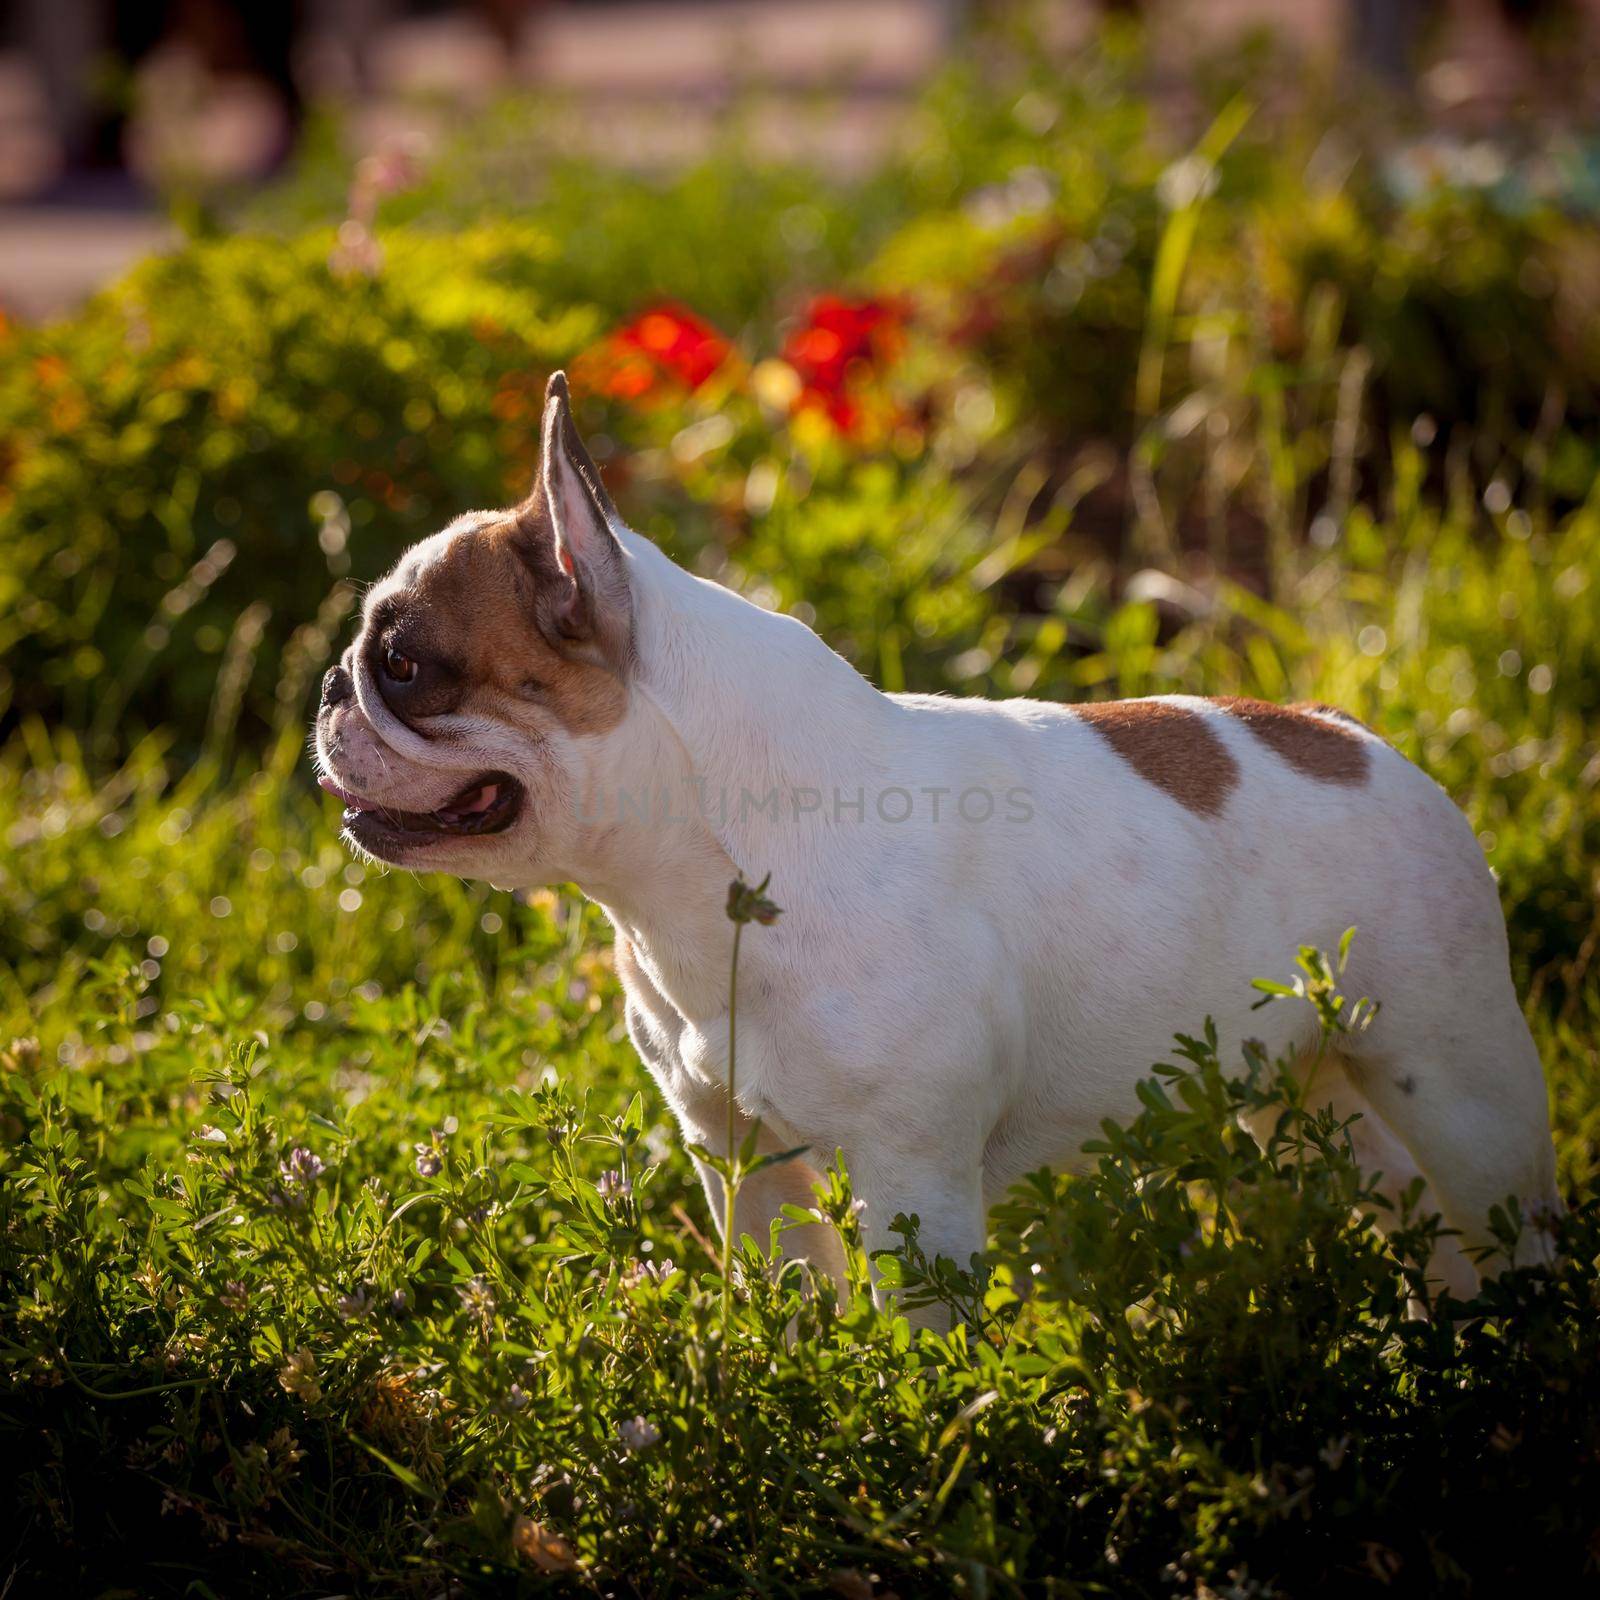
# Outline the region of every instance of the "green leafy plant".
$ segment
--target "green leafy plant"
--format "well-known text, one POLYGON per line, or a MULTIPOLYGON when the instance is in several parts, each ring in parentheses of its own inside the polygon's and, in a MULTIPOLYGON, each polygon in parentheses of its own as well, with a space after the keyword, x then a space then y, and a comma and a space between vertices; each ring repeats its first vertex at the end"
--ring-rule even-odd
MULTIPOLYGON (((651 1593, 747 1582, 1028 1590, 1062 1569, 1133 1593, 1213 1586, 1247 1565, 1287 1591, 1516 1569, 1484 1543, 1486 1524, 1540 1514, 1547 1531, 1537 1558, 1577 1577, 1587 1561, 1600 1382, 1589 1337, 1600 1215, 1591 1201, 1560 1222, 1561 1264, 1505 1274, 1476 1305, 1411 1317, 1438 1219, 1401 1216, 1373 1229, 1386 1204, 1353 1161, 1343 1126, 1255 1049, 1229 1071, 1208 1027, 1141 1086, 1139 1113, 1092 1145, 1081 1177, 1038 1175, 997 1211, 990 1256, 972 1270, 923 1258, 909 1218, 890 1287, 959 1312, 950 1334, 912 1333, 897 1309, 875 1306, 846 1173, 835 1166, 801 1220, 837 1229, 849 1263, 846 1281, 814 1293, 794 1262, 775 1272, 755 1240, 710 1248, 686 1214, 685 1159, 651 1127, 638 1093, 603 1113, 548 1078, 478 1095, 434 1124, 397 1067, 418 1041, 376 1010, 344 1033, 393 1076, 352 1104, 293 1110, 308 1041, 227 1046, 225 1022, 201 1031, 220 1053, 179 1124, 165 1123, 152 1160, 99 1143, 103 1125, 64 1068, 14 1043, 1 1082, 14 1134, 1 1191, 8 1388, 0 1418, 18 1447, 50 1431, 54 1449, 9 1454, 29 1577, 174 1585, 217 1569, 265 1594, 325 1581, 423 1591, 443 1580, 491 1593, 521 1573, 651 1593)), ((1304 989, 1331 1038, 1352 1024, 1326 956, 1303 953, 1304 989)), ((423 1027, 431 1053, 494 1046, 461 1033, 423 1027)), ((767 902, 736 884, 745 911, 767 902)))

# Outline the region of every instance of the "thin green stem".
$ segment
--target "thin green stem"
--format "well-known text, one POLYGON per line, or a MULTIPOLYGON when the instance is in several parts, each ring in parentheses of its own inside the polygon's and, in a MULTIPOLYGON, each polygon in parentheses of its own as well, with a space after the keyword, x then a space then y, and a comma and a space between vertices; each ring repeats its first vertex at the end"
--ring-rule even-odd
POLYGON ((736 1075, 736 1015, 738 958, 743 923, 735 921, 730 972, 729 1031, 727 1078, 727 1170, 724 1176, 724 1230, 722 1267, 723 1281, 723 1322, 725 1340, 731 1318, 731 1279, 733 1266, 735 1201, 739 1182, 737 1155, 737 1110, 735 1097, 736 1075))
POLYGON ((216 1380, 210 1377, 175 1380, 116 1392, 97 1389, 78 1377, 70 1360, 58 1352, 62 1372, 71 1384, 90 1397, 100 1401, 118 1401, 135 1399, 190 1388, 215 1387, 216 1380))

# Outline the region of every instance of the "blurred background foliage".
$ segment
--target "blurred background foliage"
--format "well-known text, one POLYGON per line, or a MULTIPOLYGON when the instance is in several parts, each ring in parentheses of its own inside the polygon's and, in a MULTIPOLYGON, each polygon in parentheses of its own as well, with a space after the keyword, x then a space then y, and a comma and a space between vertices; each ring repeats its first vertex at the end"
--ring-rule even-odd
MULTIPOLYGON (((669 364, 646 393, 591 394, 584 408, 627 516, 707 568, 769 542, 769 524, 802 498, 824 516, 861 474, 921 479, 969 540, 985 541, 1004 503, 1027 550, 1007 598, 1022 612, 1039 609, 1035 573, 1055 579, 1093 553, 1122 571, 1152 559, 1278 598, 1270 565, 1323 516, 1337 539, 1353 507, 1383 509, 1394 481, 1390 436, 1418 426, 1426 491, 1499 482, 1554 516, 1575 510, 1593 482, 1600 401, 1600 323, 1593 219, 1563 186, 1558 150, 1524 158, 1539 186, 1466 184, 1445 164, 1400 183, 1389 132, 1314 94, 1287 110, 1248 86, 1176 130, 1135 93, 1140 56, 1126 40, 1065 71, 1004 32, 932 88, 902 148, 854 182, 747 160, 732 111, 726 145, 693 168, 653 179, 547 147, 560 111, 504 106, 450 140, 425 168, 401 153, 370 157, 338 209, 327 206, 333 146, 311 142, 304 173, 247 208, 238 225, 143 266, 66 323, 8 329, 0 381, 0 505, 9 531, 0 714, 84 723, 91 701, 101 709, 90 756, 113 761, 139 731, 168 725, 190 749, 239 615, 266 607, 240 692, 242 737, 253 746, 272 723, 282 649, 340 578, 373 578, 406 543, 464 506, 506 503, 526 488, 538 380, 643 312, 664 304, 690 311, 731 345, 731 360, 691 386, 669 364), (847 382, 881 398, 877 427, 811 428, 783 350, 819 293, 883 302, 901 329, 892 354, 863 347, 847 382)), ((826 633, 879 585, 869 564, 798 575, 826 633)), ((909 687, 961 687, 967 645, 910 633, 901 650, 909 687)))

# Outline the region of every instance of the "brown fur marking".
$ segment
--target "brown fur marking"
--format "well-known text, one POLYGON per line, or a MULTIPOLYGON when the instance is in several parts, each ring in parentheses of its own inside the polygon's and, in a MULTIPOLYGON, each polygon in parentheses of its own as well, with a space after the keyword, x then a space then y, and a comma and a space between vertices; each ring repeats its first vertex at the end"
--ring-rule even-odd
POLYGON ((416 655, 450 661, 460 691, 449 709, 475 701, 485 711, 539 734, 553 716, 573 735, 598 735, 616 726, 626 711, 628 692, 619 673, 555 649, 538 624, 537 579, 513 543, 514 522, 506 521, 463 532, 452 540, 447 552, 412 578, 401 602, 408 620, 400 626, 419 635, 416 655))
POLYGON ((1203 716, 1184 707, 1147 699, 1083 704, 1072 707, 1076 715, 1093 726, 1135 771, 1192 811, 1203 816, 1218 816, 1240 777, 1236 761, 1203 716))
POLYGON ((1291 709, 1308 712, 1312 712, 1335 718, 1352 727, 1369 733, 1374 730, 1351 713, 1339 707, 1319 702, 1309 702, 1293 705, 1291 709))
POLYGON ((1369 774, 1370 754, 1365 740, 1355 729, 1361 725, 1334 708, 1319 706, 1283 706, 1249 698, 1220 698, 1214 703, 1244 724, 1260 740, 1303 775, 1333 783, 1352 786, 1363 783, 1369 774))

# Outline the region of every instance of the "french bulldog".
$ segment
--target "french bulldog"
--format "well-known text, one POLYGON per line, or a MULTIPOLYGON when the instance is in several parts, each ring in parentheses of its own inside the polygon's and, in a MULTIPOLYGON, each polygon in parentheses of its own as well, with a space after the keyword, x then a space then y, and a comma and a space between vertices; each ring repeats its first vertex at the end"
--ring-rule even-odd
MULTIPOLYGON (((1542 1067, 1515 996, 1497 891, 1470 825, 1434 783, 1368 729, 1332 709, 1174 696, 1086 706, 880 693, 805 625, 688 573, 623 524, 577 431, 561 373, 545 394, 539 475, 528 500, 510 510, 466 513, 411 549, 366 597, 358 637, 325 679, 315 738, 321 784, 343 801, 348 843, 374 860, 519 888, 573 882, 610 917, 630 1036, 690 1142, 714 1150, 726 1139, 731 880, 769 875, 783 916, 741 945, 736 1126, 767 1150, 805 1146, 809 1157, 764 1167, 737 1194, 736 1229, 762 1241, 785 1202, 811 1205, 819 1168, 841 1151, 860 1199, 869 1249, 889 1248, 897 1212, 919 1216, 923 1249, 967 1265, 985 1243, 987 1205, 1034 1168, 1078 1162, 1082 1143, 1135 1108, 1135 1083, 1166 1055, 1174 1031, 1213 1017, 1225 1061, 1249 1039, 1304 1061, 1313 1100, 1349 1118, 1357 1156, 1395 1198, 1415 1179, 1461 1240, 1433 1256, 1433 1271, 1460 1297, 1474 1292, 1490 1207, 1514 1195, 1529 1215, 1558 1206, 1542 1067), (1354 926, 1346 988, 1380 1003, 1372 1024, 1324 1052, 1310 1005, 1255 1007, 1255 977, 1289 978, 1301 944, 1332 950, 1354 926)), ((820 1226, 795 1251, 838 1273, 838 1240, 820 1226)), ((1517 1260, 1547 1258, 1548 1232, 1525 1230, 1517 1260)), ((722 1218, 720 1178, 701 1167, 713 1217, 722 1218)))

